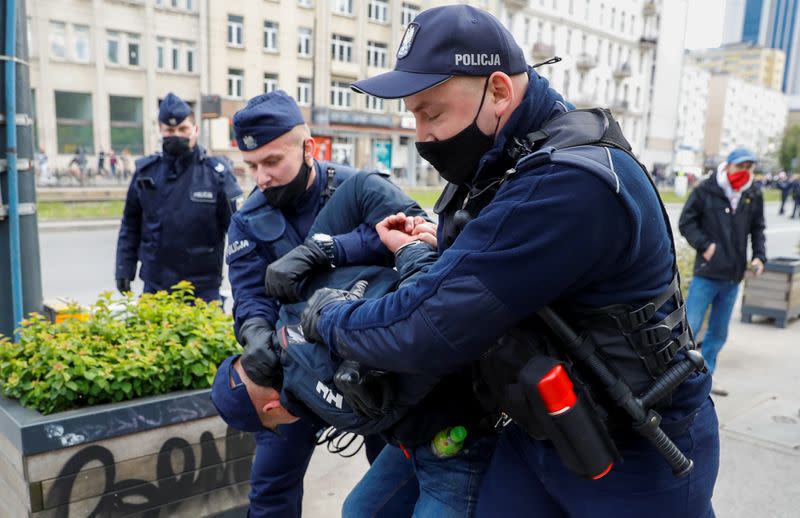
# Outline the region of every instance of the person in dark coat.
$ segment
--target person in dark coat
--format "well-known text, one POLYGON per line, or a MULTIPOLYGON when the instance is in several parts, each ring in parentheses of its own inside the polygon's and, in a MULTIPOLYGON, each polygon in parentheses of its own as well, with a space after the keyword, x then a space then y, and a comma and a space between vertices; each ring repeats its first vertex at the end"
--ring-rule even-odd
MULTIPOLYGON (((740 148, 729 153, 726 161, 719 166, 716 174, 708 178, 693 191, 684 207, 679 220, 680 232, 697 252, 694 271, 686 303, 689 326, 698 334, 707 310, 711 308, 708 325, 702 344, 702 351, 710 371, 714 372, 718 355, 726 341, 729 322, 738 293, 740 283, 749 267, 756 276, 763 272, 766 257, 762 192, 753 185, 753 169, 757 158, 747 149, 740 148), (748 237, 751 241, 752 255, 749 261, 747 250, 748 237)), ((727 392, 715 384, 711 391, 724 396, 727 392)))

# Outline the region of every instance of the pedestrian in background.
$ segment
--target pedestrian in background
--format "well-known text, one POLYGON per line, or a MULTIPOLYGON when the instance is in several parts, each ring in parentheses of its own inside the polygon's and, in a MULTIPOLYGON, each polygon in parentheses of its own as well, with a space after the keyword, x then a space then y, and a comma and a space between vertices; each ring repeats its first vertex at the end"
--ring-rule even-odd
POLYGON ((778 215, 783 215, 785 212, 785 204, 788 198, 792 188, 792 184, 791 180, 788 176, 785 171, 780 171, 777 179, 776 186, 780 193, 780 199, 781 199, 779 211, 778 215))
MULTIPOLYGON (((703 181, 691 194, 680 216, 679 227, 681 233, 697 252, 693 278, 690 284, 686 304, 689 327, 697 334, 700 330, 707 310, 711 308, 707 329, 701 345, 710 372, 714 372, 718 355, 726 341, 729 323, 737 297, 740 283, 748 269, 747 252, 748 236, 751 240, 752 252, 750 268, 756 276, 762 274, 766 257, 762 192, 753 185, 755 157, 748 149, 738 148, 729 154, 726 161, 719 166, 716 174, 703 181)), ((728 395, 726 391, 714 382, 711 393, 722 396, 728 395)))

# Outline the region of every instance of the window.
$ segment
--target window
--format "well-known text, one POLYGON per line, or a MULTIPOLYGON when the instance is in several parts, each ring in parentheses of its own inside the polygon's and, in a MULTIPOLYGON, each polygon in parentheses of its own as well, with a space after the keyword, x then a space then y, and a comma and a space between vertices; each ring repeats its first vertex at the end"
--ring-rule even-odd
POLYGON ((298 0, 298 6, 302 7, 309 8, 313 7, 313 3, 312 0, 298 0))
POLYGON ((194 11, 194 0, 186 0, 186 9, 190 11, 194 11))
POLYGON ((164 69, 165 65, 165 42, 164 38, 157 38, 156 49, 156 63, 158 69, 164 69))
POLYGON ((78 62, 89 63, 90 57, 89 26, 75 25, 73 28, 74 60, 78 62))
POLYGON ((352 104, 352 92, 348 83, 340 81, 332 81, 331 86, 330 105, 334 108, 350 108, 352 104))
POLYGON ((353 15, 353 0, 335 0, 334 8, 334 12, 337 14, 349 15, 353 15))
POLYGON ((308 78, 299 77, 297 85, 297 101, 298 105, 303 106, 309 106, 311 103, 311 95, 312 91, 311 80, 312 79, 308 78))
POLYGON ((526 17, 523 20, 523 40, 526 44, 530 42, 530 19, 526 17))
POLYGON ((171 69, 176 72, 180 70, 180 42, 173 40, 171 43, 171 59, 170 61, 171 65, 171 69))
POLYGON ((239 47, 243 47, 243 16, 228 15, 227 30, 227 44, 230 46, 239 47))
POLYGON ((387 45, 383 43, 368 41, 367 48, 367 62, 368 66, 386 68, 387 64, 387 45))
POLYGON ((243 86, 244 74, 242 69, 228 69, 227 90, 227 95, 232 98, 243 98, 243 86))
POLYGON ((107 33, 106 46, 106 50, 107 62, 110 64, 119 64, 119 44, 120 44, 118 32, 108 31, 107 33))
POLYGON ((623 10, 620 14, 620 32, 624 32, 625 30, 625 26, 626 14, 623 10))
POLYGON ((93 154, 94 150, 93 145, 92 106, 91 93, 66 92, 56 91, 55 93, 57 128, 57 147, 59 153, 70 154, 74 153, 80 148, 89 154, 93 154))
POLYGON ((264 39, 263 44, 264 50, 270 52, 278 52, 278 22, 266 21, 265 20, 263 28, 263 35, 264 39))
POLYGON ((128 46, 128 64, 131 66, 140 66, 140 43, 139 36, 134 34, 127 34, 128 46))
POLYGON ((367 95, 366 99, 367 111, 384 112, 384 99, 379 98, 367 95))
POLYGON ((566 53, 569 54, 571 53, 572 30, 567 30, 566 45, 566 53))
POLYGON ((141 98, 133 97, 110 96, 109 100, 110 108, 110 134, 111 146, 118 154, 126 148, 133 154, 144 154, 143 125, 143 103, 141 98))
POLYGON ((387 0, 369 0, 368 7, 368 20, 383 23, 388 23, 388 14, 389 8, 387 0))
POLYGON ((191 44, 187 44, 186 51, 186 71, 190 73, 194 73, 194 62, 195 52, 193 44, 189 43, 191 44))
POLYGON ((410 114, 409 110, 406 107, 404 102, 401 98, 398 102, 398 108, 397 112, 402 115, 406 115, 410 114))
POLYGON ((352 62, 352 46, 353 38, 334 34, 332 36, 331 54, 333 60, 348 62, 352 62))
POLYGON ((419 6, 412 4, 403 2, 401 9, 401 25, 406 26, 412 22, 415 17, 419 14, 420 10, 419 6))
POLYGON ((303 27, 298 27, 298 55, 302 57, 310 57, 312 54, 312 29, 303 27))
POLYGON ((278 89, 278 75, 270 73, 265 73, 263 79, 263 85, 264 93, 270 93, 278 89))
POLYGON ((345 165, 353 165, 353 157, 354 145, 352 137, 334 137, 332 144, 332 162, 339 163, 345 165))

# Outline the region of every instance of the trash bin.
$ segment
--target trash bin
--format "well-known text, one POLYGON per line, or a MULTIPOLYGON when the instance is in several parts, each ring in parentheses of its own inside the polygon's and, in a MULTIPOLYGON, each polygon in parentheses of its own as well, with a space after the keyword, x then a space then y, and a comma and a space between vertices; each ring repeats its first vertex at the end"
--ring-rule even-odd
POLYGON ((746 277, 745 282, 742 307, 742 322, 752 322, 752 315, 760 315, 773 319, 777 327, 784 328, 790 318, 800 316, 800 257, 778 257, 767 260, 764 273, 758 277, 746 277))

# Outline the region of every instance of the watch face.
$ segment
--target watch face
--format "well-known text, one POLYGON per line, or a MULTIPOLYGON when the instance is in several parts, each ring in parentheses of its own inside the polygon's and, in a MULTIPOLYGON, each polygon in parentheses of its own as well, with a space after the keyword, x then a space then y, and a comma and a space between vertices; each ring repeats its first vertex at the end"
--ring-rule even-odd
POLYGON ((327 234, 319 233, 317 233, 312 236, 312 238, 314 241, 326 243, 327 242, 331 242, 333 241, 331 236, 327 234))

